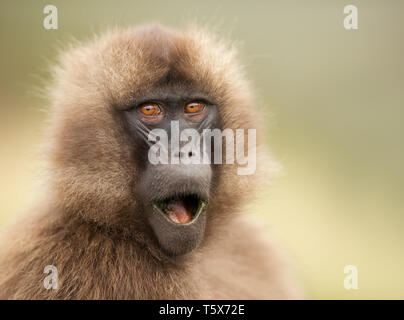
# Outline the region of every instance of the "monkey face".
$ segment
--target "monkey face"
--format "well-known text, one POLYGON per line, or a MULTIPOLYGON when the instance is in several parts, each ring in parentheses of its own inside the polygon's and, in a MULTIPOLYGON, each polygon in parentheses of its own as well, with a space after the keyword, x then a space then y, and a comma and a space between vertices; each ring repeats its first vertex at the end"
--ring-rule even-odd
POLYGON ((199 150, 211 150, 210 156, 220 153, 203 141, 203 130, 256 128, 254 108, 247 85, 231 50, 199 31, 180 32, 156 26, 147 27, 110 32, 90 44, 79 46, 62 56, 60 64, 55 70, 55 85, 50 93, 53 105, 50 133, 50 192, 55 208, 69 218, 77 218, 124 238, 141 243, 143 248, 166 255, 180 255, 193 250, 217 227, 225 224, 225 217, 236 212, 243 199, 251 193, 251 176, 237 176, 237 166, 214 164, 209 161, 194 161, 199 150), (153 155, 168 161, 152 161, 154 148, 159 139, 152 139, 156 133, 165 132, 166 145, 153 155), (180 135, 187 130, 199 134, 199 138, 192 140, 198 147, 183 151, 187 143, 180 135))
POLYGON ((202 139, 204 130, 221 128, 221 120, 217 107, 210 97, 198 90, 197 86, 181 85, 177 80, 175 84, 159 84, 147 93, 142 94, 136 98, 131 107, 123 112, 124 120, 137 152, 134 156, 138 167, 142 169, 139 178, 139 194, 145 214, 159 243, 164 251, 172 255, 183 254, 192 250, 200 243, 204 234, 208 204, 214 175, 219 173, 209 162, 203 163, 199 153, 206 147, 202 139), (149 150, 154 146, 151 141, 153 137, 153 132, 163 132, 164 141, 159 141, 160 147, 159 153, 167 153, 156 163, 152 163, 149 150), (196 148, 186 149, 187 141, 179 141, 180 134, 190 129, 197 134, 197 141, 191 141, 196 148))

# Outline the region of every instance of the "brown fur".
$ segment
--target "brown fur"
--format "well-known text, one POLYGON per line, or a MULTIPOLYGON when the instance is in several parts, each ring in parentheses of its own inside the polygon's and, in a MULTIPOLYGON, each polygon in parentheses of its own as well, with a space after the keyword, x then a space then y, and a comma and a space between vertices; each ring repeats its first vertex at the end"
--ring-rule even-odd
MULTIPOLYGON (((279 249, 270 241, 262 238, 262 233, 257 226, 238 216, 251 191, 255 176, 237 176, 236 166, 224 165, 220 178, 212 193, 209 205, 205 238, 201 245, 191 253, 178 257, 170 257, 161 252, 151 236, 151 232, 138 205, 136 189, 137 169, 132 160, 133 150, 123 127, 115 115, 138 94, 149 91, 163 78, 186 78, 188 84, 197 84, 216 101, 226 128, 257 128, 255 106, 233 50, 201 30, 193 28, 183 32, 163 28, 159 26, 148 26, 140 28, 109 32, 86 45, 79 45, 62 56, 59 66, 55 70, 55 85, 50 90, 51 100, 53 105, 49 130, 47 136, 50 141, 47 150, 49 176, 43 202, 33 210, 35 214, 25 220, 23 225, 4 235, 0 255, 0 298, 25 299, 163 299, 257 298, 261 299, 298 297, 298 292, 279 249), (58 269, 60 287, 56 290, 46 290, 43 286, 45 265, 55 265, 58 269)), ((258 168, 271 165, 258 159, 258 168)))

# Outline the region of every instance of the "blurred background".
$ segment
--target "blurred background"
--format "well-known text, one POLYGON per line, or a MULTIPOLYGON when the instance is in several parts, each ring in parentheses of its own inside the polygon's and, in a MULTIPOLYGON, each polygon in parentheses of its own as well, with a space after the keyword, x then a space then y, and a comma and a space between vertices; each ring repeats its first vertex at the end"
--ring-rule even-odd
POLYGON ((242 60, 256 91, 259 103, 270 112, 265 140, 284 167, 284 175, 277 179, 268 196, 264 196, 252 205, 255 214, 288 249, 296 263, 299 276, 309 298, 324 299, 404 298, 404 85, 404 2, 400 1, 226 1, 71 1, 23 1, 0 0, 0 227, 6 226, 35 199, 35 185, 38 163, 36 153, 40 144, 48 103, 35 93, 49 77, 47 71, 59 48, 72 40, 72 36, 82 41, 112 25, 127 26, 154 21, 176 27, 184 26, 193 21, 209 26, 221 35, 238 42, 242 60), (359 30, 345 30, 343 7, 349 4, 357 5, 359 16, 359 30), (43 9, 49 3, 58 8, 58 30, 45 30, 43 26, 43 9), (346 290, 343 285, 345 265, 355 265, 358 269, 358 290, 346 290))

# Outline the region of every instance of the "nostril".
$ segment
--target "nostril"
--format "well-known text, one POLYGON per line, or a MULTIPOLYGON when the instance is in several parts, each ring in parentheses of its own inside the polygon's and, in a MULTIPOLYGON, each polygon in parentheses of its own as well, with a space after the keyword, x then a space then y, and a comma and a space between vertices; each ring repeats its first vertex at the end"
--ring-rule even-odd
POLYGON ((190 158, 196 155, 191 151, 188 152, 188 153, 181 151, 177 153, 176 152, 175 157, 182 158, 186 158, 186 157, 190 158))
POLYGON ((180 152, 176 152, 174 155, 175 158, 182 158, 184 156, 183 152, 179 151, 180 152))
POLYGON ((195 157, 196 154, 193 152, 191 151, 187 152, 182 151, 175 153, 173 156, 176 158, 182 159, 186 158, 190 158, 195 157))

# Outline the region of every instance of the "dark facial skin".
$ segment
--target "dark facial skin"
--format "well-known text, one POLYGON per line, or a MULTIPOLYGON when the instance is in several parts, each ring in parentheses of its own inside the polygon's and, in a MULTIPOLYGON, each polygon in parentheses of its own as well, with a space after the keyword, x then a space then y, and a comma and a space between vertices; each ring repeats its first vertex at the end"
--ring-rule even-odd
MULTIPOLYGON (((187 253, 197 247, 203 237, 207 216, 206 211, 212 184, 218 173, 218 167, 210 164, 180 164, 171 164, 171 153, 169 149, 169 164, 152 164, 148 158, 148 151, 152 143, 148 140, 147 136, 150 131, 157 128, 166 130, 170 146, 171 132, 171 121, 178 121, 180 133, 183 129, 192 128, 198 131, 201 137, 203 129, 210 129, 221 128, 221 121, 217 107, 211 99, 202 93, 190 88, 166 87, 154 88, 151 94, 145 94, 135 100, 130 108, 123 113, 136 150, 135 160, 141 173, 138 182, 142 204, 144 212, 158 242, 163 251, 170 255, 179 255, 187 253), (192 220, 186 223, 177 223, 171 220, 160 208, 160 204, 172 199, 180 198, 187 204, 188 212, 192 212, 192 220)), ((180 158, 184 156, 181 152, 173 155, 180 158)), ((179 142, 181 147, 187 142, 179 142)), ((192 153, 186 156, 193 157, 192 153)))

